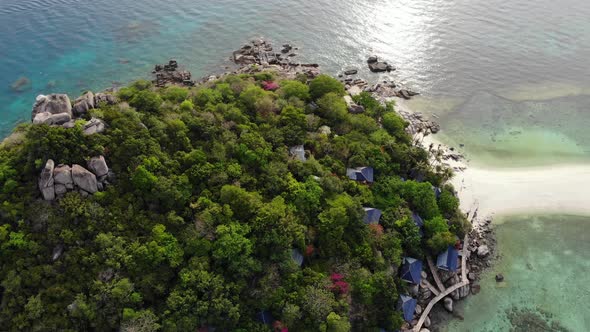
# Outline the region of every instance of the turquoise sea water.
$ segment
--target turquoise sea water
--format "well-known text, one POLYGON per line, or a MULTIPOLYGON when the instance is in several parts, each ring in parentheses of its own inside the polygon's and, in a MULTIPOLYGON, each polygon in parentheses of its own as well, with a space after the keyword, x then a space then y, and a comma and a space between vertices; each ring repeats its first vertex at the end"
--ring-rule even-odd
POLYGON ((590 331, 590 287, 590 234, 584 231, 590 221, 589 217, 563 216, 519 216, 504 219, 502 224, 496 226, 500 258, 481 282, 482 289, 480 294, 469 298, 460 304, 458 310, 467 318, 463 321, 454 320, 446 331, 463 331, 484 332, 509 331, 513 328, 517 331, 559 331, 557 325, 568 331, 590 331), (496 273, 502 273, 505 277, 505 282, 497 283, 495 279, 496 273))
MULTIPOLYGON (((375 54, 395 65, 398 71, 385 75, 423 94, 410 105, 438 118, 444 128, 443 138, 457 147, 460 143, 474 164, 505 166, 590 161, 590 36, 590 2, 577 0, 339 0, 249 0, 174 0, 0 0, 0 137, 7 135, 17 122, 28 121, 35 96, 41 93, 64 92, 74 96, 87 89, 99 90, 148 76, 153 66, 174 57, 197 77, 225 71, 231 51, 253 38, 265 37, 278 43, 288 42, 298 46, 301 59, 319 63, 326 72, 335 74, 349 67, 357 67, 363 76, 376 80, 382 77, 370 74, 364 64, 368 55, 375 54), (18 93, 9 87, 22 76, 28 78, 32 84, 18 93)), ((493 271, 488 274, 481 295, 471 298, 465 305, 465 321, 451 326, 449 331, 503 331, 507 327, 500 321, 508 307, 540 307, 554 315, 565 326, 576 331, 590 331, 589 313, 587 309, 588 249, 584 231, 590 220, 570 217, 538 217, 534 218, 514 218, 497 228, 503 257, 495 269, 504 271, 508 280, 505 288, 492 282, 493 271)))

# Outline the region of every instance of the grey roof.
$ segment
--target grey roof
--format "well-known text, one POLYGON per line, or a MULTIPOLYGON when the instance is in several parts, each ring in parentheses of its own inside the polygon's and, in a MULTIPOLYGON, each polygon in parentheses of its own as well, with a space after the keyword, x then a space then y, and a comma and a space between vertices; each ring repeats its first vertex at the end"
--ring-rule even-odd
POLYGON ((356 168, 348 168, 347 171, 347 176, 351 179, 357 181, 366 182, 370 183, 374 182, 374 171, 372 167, 358 167, 356 168))
POLYGON ((364 223, 369 224, 378 224, 380 220, 382 213, 379 209, 367 207, 364 208, 365 214, 363 218, 364 223))
POLYGON ((300 250, 296 249, 292 249, 291 254, 291 256, 293 260, 298 266, 302 266, 303 264, 304 258, 300 250))

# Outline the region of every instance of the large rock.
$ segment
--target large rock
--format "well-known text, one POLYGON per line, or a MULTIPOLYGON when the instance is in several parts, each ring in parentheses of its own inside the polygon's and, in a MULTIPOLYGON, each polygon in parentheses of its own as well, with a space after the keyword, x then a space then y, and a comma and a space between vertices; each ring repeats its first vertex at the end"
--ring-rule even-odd
POLYGON ((484 258, 484 257, 488 256, 488 255, 490 251, 488 246, 486 245, 482 245, 477 248, 477 254, 480 258, 484 258))
POLYGON ((104 131, 106 127, 103 121, 97 118, 92 118, 89 122, 84 125, 84 127, 83 131, 85 135, 90 135, 104 132, 104 131))
POLYGON ((103 156, 102 155, 100 156, 91 158, 88 162, 88 169, 95 174, 97 178, 99 178, 107 175, 109 170, 105 160, 103 156))
POLYGON ((73 108, 73 112, 76 116, 80 116, 87 113, 90 110, 95 108, 95 97, 94 95, 90 90, 83 95, 75 100, 73 108))
POLYGON ((81 189, 88 193, 92 194, 98 192, 97 184, 97 180, 95 175, 81 166, 76 164, 72 165, 72 177, 75 185, 76 185, 81 189))
POLYGON ((453 299, 452 299, 448 297, 444 298, 444 308, 449 312, 453 312, 453 299))
POLYGON ((52 94, 47 96, 43 95, 39 95, 36 99, 32 112, 32 119, 35 119, 36 115, 42 113, 46 113, 55 114, 64 113, 69 114, 71 119, 72 113, 72 108, 71 103, 69 97, 65 94, 52 94))
POLYGON ((107 105, 112 105, 116 104, 116 99, 113 95, 105 93, 96 93, 94 96, 94 105, 95 107, 99 107, 101 103, 103 103, 107 105))
POLYGON ((59 165, 54 169, 53 174, 55 183, 61 185, 70 190, 74 188, 74 184, 72 176, 71 167, 67 165, 59 165))
POLYGON ((395 70, 395 68, 387 63, 388 62, 375 62, 373 63, 369 63, 369 69, 373 72, 389 72, 395 70))
POLYGON ((53 172, 54 170, 54 160, 48 159, 45 166, 41 173, 39 180, 39 187, 45 200, 50 201, 55 199, 55 192, 53 172))
POLYGON ((429 316, 426 316, 426 317, 423 324, 424 327, 429 328, 431 325, 431 320, 429 316))

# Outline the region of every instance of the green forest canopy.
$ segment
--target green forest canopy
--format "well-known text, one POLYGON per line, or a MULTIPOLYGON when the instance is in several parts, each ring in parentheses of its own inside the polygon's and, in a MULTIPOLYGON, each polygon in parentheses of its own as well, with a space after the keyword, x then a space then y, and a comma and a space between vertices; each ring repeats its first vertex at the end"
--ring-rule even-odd
POLYGON ((342 83, 324 74, 310 82, 304 77, 289 81, 270 71, 255 74, 231 75, 190 89, 181 87, 156 88, 142 80, 118 91, 119 105, 102 105, 87 115, 103 119, 109 127, 104 134, 83 136, 81 123, 70 129, 40 125, 21 125, 0 148, 0 238, 1 286, 0 327, 10 331, 85 331, 192 331, 213 326, 219 331, 266 331, 288 327, 289 331, 334 331, 396 329, 403 322, 395 304, 407 286, 396 275, 402 256, 422 257, 426 253, 436 253, 455 241, 468 227, 444 175, 429 166, 427 151, 412 145, 404 121, 394 112, 392 103, 383 106, 366 93, 354 98, 366 108, 365 114, 348 114, 342 83), (96 155, 103 155, 118 178, 114 184, 86 199, 74 191, 52 203, 41 201, 36 178, 49 157, 59 164, 81 164, 96 155), (347 167, 372 166, 376 172, 373 186, 346 178, 347 167), (381 225, 365 225, 362 206, 382 209, 381 225), (309 159, 304 163, 289 156, 289 146, 304 144, 309 159), (426 219, 424 238, 412 220, 413 210, 426 219), (261 310, 271 314, 277 322, 271 327, 256 320, 261 310), (261 82, 273 80, 281 86, 276 92, 264 91, 261 82), (301 268, 291 257, 293 248, 304 254, 304 264, 301 268), (59 259, 52 261, 53 249, 61 245, 66 249, 59 259), (426 182, 403 179, 419 172, 426 182), (319 126, 330 126, 331 134, 320 133, 319 126), (439 199, 431 187, 443 186, 439 199))

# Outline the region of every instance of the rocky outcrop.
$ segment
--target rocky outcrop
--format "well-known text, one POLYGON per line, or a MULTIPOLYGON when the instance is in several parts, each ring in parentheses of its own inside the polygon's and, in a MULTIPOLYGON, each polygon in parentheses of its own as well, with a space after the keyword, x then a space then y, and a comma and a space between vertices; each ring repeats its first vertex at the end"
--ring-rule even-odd
POLYGON ((481 258, 483 258, 489 255, 490 251, 488 246, 486 245, 482 245, 477 248, 477 255, 481 258))
POLYGON ((39 178, 38 184, 44 199, 50 201, 55 199, 55 186, 53 173, 54 171, 54 161, 50 159, 46 162, 44 169, 43 169, 39 178))
POLYGON ((387 63, 388 62, 379 61, 377 57, 375 56, 370 56, 367 61, 369 68, 372 72, 390 72, 395 70, 395 68, 387 63))
POLYGON ((88 166, 89 170, 79 165, 70 166, 61 164, 55 167, 52 159, 48 160, 45 167, 40 176, 39 181, 39 187, 45 200, 53 200, 57 197, 64 195, 69 191, 78 191, 84 195, 92 194, 104 190, 104 188, 115 180, 115 175, 108 167, 104 156, 92 157, 88 162, 88 166))
POLYGON ((61 195, 65 194, 69 190, 74 190, 74 184, 72 176, 71 167, 67 165, 58 165, 54 170, 55 191, 57 195, 61 195))
POLYGON ((77 116, 80 116, 85 114, 90 110, 95 108, 95 98, 94 94, 90 91, 86 92, 86 93, 75 100, 73 108, 73 114, 77 116))
POLYGON ((103 156, 97 156, 99 157, 94 157, 89 160, 88 163, 88 169, 93 172, 96 176, 96 177, 101 178, 107 175, 109 171, 108 167, 105 160, 103 156))
POLYGON ((72 176, 74 184, 84 191, 91 194, 98 192, 97 181, 96 176, 92 173, 80 165, 74 164, 72 167, 72 176))
POLYGON ((155 80, 152 82, 158 87, 164 87, 169 85, 173 85, 194 86, 195 82, 191 80, 192 74, 188 71, 179 69, 178 62, 172 59, 173 60, 169 60, 168 64, 160 64, 156 65, 152 73, 155 74, 155 80))
POLYGON ((84 125, 83 132, 86 135, 90 135, 98 133, 101 133, 105 131, 106 127, 105 123, 100 119, 96 118, 91 118, 91 120, 89 121, 84 125))
POLYGON ((70 100, 68 96, 64 94, 52 94, 47 96, 43 95, 38 96, 32 110, 32 117, 33 123, 38 124, 60 125, 71 120, 72 116, 72 108, 70 100))
POLYGON ((94 96, 94 106, 98 108, 101 104, 112 105, 113 105, 117 103, 116 97, 114 95, 107 93, 96 93, 94 96))

